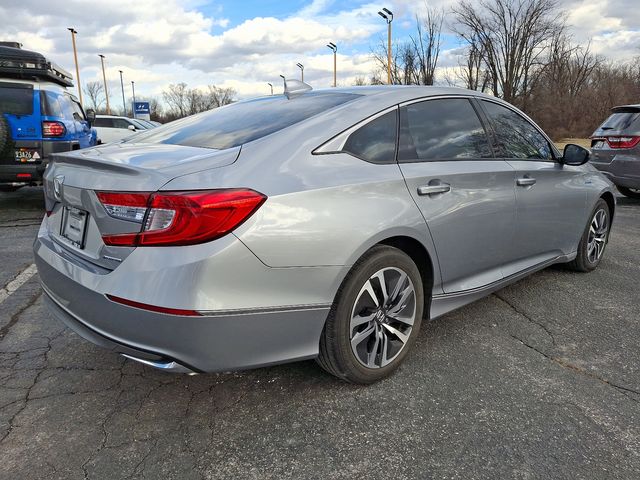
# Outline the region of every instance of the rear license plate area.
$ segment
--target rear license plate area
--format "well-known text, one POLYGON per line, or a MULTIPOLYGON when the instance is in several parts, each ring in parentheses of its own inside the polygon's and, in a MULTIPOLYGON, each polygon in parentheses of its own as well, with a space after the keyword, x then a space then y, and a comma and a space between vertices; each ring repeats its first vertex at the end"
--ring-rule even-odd
POLYGON ((31 163, 40 162, 41 158, 37 150, 33 149, 25 148, 19 148, 14 151, 14 157, 16 162, 21 163, 31 163))
POLYGON ((74 207, 64 206, 62 213, 62 219, 60 236, 66 241, 77 248, 83 249, 85 245, 85 239, 88 216, 87 212, 74 207))

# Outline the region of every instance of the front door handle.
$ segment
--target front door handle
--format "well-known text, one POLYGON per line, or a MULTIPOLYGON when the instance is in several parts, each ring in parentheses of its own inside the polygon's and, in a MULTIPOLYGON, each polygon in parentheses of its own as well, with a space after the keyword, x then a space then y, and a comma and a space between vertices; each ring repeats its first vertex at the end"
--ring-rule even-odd
POLYGON ((522 178, 518 178, 517 181, 517 185, 520 186, 531 186, 535 184, 537 179, 528 177, 524 177, 522 178))
POLYGON ((430 195, 451 192, 451 185, 444 183, 440 184, 430 185, 419 186, 417 190, 418 195, 430 195))

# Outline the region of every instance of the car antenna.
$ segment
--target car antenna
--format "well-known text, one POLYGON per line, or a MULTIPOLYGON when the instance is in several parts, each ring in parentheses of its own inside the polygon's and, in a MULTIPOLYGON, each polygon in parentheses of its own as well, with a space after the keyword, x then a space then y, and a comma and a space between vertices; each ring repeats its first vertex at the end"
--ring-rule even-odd
POLYGON ((279 75, 283 79, 284 85, 284 95, 289 99, 299 96, 313 89, 310 85, 304 82, 297 80, 287 80, 284 75, 279 75))

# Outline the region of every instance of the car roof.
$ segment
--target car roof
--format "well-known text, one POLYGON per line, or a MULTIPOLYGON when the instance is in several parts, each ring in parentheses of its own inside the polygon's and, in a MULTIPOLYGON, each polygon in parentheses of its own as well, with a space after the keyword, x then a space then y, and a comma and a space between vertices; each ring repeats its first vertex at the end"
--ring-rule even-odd
POLYGON ((436 86, 400 85, 375 85, 371 86, 360 86, 318 89, 314 89, 313 92, 324 92, 346 93, 367 96, 375 96, 379 98, 392 97, 401 101, 405 101, 417 98, 433 96, 450 95, 479 96, 479 97, 495 99, 496 97, 473 90, 458 87, 436 86))

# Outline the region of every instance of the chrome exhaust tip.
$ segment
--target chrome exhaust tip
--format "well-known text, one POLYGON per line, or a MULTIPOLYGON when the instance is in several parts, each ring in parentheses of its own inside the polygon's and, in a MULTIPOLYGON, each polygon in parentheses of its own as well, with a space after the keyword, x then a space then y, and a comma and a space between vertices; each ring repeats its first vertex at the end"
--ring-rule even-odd
POLYGON ((166 362, 160 361, 154 361, 146 359, 139 358, 128 354, 121 353, 122 356, 126 358, 151 367, 167 372, 178 373, 185 373, 189 375, 197 375, 198 373, 176 362, 171 360, 167 360, 166 362))

